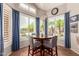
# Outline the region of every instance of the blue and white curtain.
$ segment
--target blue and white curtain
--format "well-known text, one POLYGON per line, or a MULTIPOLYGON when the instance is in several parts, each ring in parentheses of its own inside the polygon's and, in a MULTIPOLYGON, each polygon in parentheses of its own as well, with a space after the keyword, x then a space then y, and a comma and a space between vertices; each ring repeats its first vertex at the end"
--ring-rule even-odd
POLYGON ((2 34, 3 31, 2 26, 2 22, 3 18, 2 20, 3 14, 3 5, 4 4, 0 3, 0 56, 2 56, 4 51, 3 38, 3 32, 2 34))
POLYGON ((65 18, 64 16, 65 20, 65 47, 67 48, 71 48, 71 44, 70 37, 70 13, 68 12, 66 13, 65 14, 65 18))
POLYGON ((19 40, 20 42, 19 37, 19 12, 13 9, 12 10, 12 51, 15 51, 19 49, 20 47, 20 43, 19 40))
POLYGON ((40 18, 38 17, 36 17, 36 36, 39 36, 40 34, 40 18))

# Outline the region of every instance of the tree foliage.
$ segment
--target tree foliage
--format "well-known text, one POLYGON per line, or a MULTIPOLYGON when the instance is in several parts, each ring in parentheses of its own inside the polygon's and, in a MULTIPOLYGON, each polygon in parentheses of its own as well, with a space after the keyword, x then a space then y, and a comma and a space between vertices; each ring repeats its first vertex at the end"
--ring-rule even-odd
POLYGON ((58 27, 63 27, 64 25, 64 20, 60 19, 56 20, 55 21, 55 26, 58 27))
POLYGON ((61 28, 65 27, 64 26, 64 20, 62 19, 58 19, 56 20, 55 21, 55 26, 59 29, 59 33, 61 33, 61 28))

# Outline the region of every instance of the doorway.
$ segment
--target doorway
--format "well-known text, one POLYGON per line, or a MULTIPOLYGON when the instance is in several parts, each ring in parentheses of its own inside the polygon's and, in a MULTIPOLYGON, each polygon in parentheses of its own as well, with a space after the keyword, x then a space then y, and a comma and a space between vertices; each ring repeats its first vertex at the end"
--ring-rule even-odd
POLYGON ((58 37, 58 45, 63 46, 64 46, 65 42, 64 39, 65 41, 64 36, 64 14, 56 16, 52 17, 49 17, 48 20, 48 35, 57 35, 58 37))

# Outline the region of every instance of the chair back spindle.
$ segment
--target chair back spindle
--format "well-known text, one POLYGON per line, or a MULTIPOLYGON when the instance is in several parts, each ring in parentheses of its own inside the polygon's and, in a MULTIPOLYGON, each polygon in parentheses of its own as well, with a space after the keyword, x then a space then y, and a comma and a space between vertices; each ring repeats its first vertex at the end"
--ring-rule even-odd
POLYGON ((56 47, 57 45, 57 36, 54 36, 52 39, 52 47, 56 47))

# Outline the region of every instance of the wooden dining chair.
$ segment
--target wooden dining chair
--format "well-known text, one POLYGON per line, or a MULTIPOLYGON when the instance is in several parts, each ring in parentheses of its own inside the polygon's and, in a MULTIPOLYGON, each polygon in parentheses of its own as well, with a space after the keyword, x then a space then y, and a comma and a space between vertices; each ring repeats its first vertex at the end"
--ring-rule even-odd
POLYGON ((58 56, 57 47, 57 36, 53 36, 55 37, 51 37, 53 38, 49 40, 51 41, 44 41, 44 48, 45 48, 44 52, 50 54, 52 56, 56 55, 57 56, 58 56))
POLYGON ((34 56, 35 54, 40 52, 40 48, 41 44, 40 42, 36 40, 31 37, 29 37, 29 41, 30 43, 28 47, 28 57, 30 55, 34 56))

